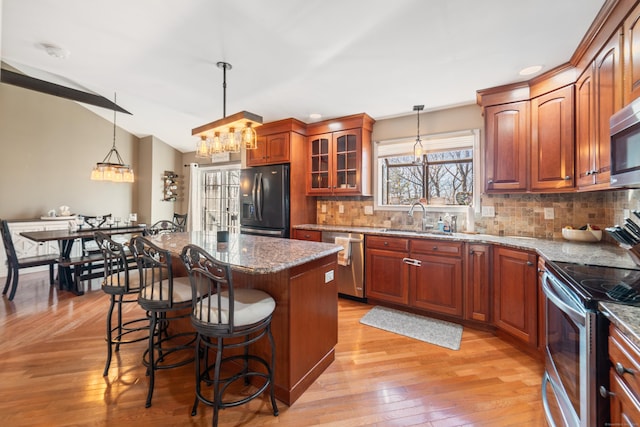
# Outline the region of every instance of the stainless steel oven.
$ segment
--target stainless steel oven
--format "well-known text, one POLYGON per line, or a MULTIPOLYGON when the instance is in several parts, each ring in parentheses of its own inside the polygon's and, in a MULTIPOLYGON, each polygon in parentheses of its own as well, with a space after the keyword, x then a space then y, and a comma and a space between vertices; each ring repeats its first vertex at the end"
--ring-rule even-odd
POLYGON ((590 427, 600 425, 597 419, 598 387, 596 376, 596 323, 597 313, 592 309, 587 308, 577 295, 554 274, 548 270, 543 273, 542 288, 546 299, 545 333, 546 337, 545 356, 545 370, 542 386, 543 404, 548 423, 552 426, 590 427))

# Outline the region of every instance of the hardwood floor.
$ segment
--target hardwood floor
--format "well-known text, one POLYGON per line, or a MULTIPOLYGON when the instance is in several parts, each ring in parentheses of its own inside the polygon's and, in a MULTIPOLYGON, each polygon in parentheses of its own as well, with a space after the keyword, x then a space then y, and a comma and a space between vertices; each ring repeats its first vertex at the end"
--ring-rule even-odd
MULTIPOLYGON (((440 427, 463 426, 545 426, 540 394, 542 363, 497 337, 465 327, 460 351, 449 350, 360 324, 359 319, 372 307, 365 304, 339 299, 339 337, 335 361, 291 408, 279 401, 280 416, 272 416, 268 399, 258 399, 246 405, 221 411, 219 426, 281 425, 286 426, 423 426, 440 427)), ((83 297, 49 287, 47 273, 21 273, 19 288, 13 303, 4 298, 0 311, 0 410, 2 426, 211 426, 212 409, 202 406, 195 417, 189 415, 194 396, 192 365, 158 373, 152 408, 144 408, 148 382, 140 359, 145 343, 124 346, 115 354, 108 377, 101 376, 107 354, 104 340, 105 316, 108 300, 96 281, 83 297)))

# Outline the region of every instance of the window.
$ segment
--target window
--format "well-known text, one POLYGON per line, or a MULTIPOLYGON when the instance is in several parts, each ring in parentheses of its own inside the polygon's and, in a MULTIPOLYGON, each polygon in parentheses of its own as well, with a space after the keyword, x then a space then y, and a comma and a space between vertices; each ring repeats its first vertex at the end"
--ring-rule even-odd
MULTIPOLYGON (((429 205, 444 206, 457 206, 468 204, 477 196, 474 188, 479 169, 476 165, 476 155, 479 151, 479 130, 466 131, 429 136, 422 140, 426 154, 422 163, 414 163, 413 153, 414 139, 408 139, 378 142, 375 147, 376 170, 375 174, 376 186, 375 204, 377 209, 386 210, 397 208, 404 209, 414 201, 423 198, 427 200, 429 205)), ((479 206, 479 197, 473 204, 479 206)))

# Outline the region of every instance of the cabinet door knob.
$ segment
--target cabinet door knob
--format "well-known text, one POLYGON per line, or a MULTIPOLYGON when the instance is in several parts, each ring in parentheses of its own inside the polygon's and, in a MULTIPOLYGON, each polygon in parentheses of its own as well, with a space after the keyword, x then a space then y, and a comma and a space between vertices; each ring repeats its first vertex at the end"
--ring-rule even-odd
POLYGON ((592 172, 593 171, 589 170, 585 172, 585 175, 589 176, 590 174, 591 176, 592 172))
POLYGON ((389 245, 388 241, 385 241, 383 242, 384 246, 388 246, 389 245))
POLYGON ((608 398, 612 396, 615 396, 615 394, 607 390, 606 387, 602 386, 600 386, 599 391, 600 395, 604 398, 608 398))
POLYGON ((470 250, 469 253, 471 255, 475 254, 474 253, 474 250, 470 250))
POLYGON ((526 265, 529 266, 533 266, 534 265, 531 261, 527 261, 526 265))
POLYGON ((438 247, 437 246, 433 246, 432 250, 437 251, 438 249, 438 247))
POLYGON ((564 177, 564 180, 569 180, 572 178, 568 175, 564 177))
POLYGON ((615 369, 617 373, 621 376, 625 374, 626 373, 633 375, 636 373, 632 370, 624 367, 624 365, 621 365, 623 364, 619 362, 615 364, 615 369))
POLYGON ((489 184, 493 184, 493 179, 490 179, 486 182, 489 184))

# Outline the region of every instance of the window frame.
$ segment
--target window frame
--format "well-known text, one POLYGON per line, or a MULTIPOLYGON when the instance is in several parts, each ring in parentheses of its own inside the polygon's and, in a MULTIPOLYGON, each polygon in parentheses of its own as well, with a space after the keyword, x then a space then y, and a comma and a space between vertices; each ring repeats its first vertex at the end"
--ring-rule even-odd
MULTIPOLYGON (((472 162, 473 172, 473 185, 474 189, 472 203, 473 209, 477 214, 480 210, 481 177, 480 162, 480 130, 476 128, 466 130, 424 135, 420 136, 423 146, 427 147, 437 145, 436 151, 449 148, 463 147, 463 145, 452 145, 452 140, 464 137, 469 137, 473 140, 470 145, 473 151, 473 158, 472 162)), ((378 161, 380 148, 386 146, 393 144, 407 144, 412 146, 415 142, 415 137, 398 138, 398 139, 375 141, 373 148, 373 154, 374 210, 387 211, 406 211, 410 205, 384 205, 380 204, 382 197, 382 189, 380 185, 381 175, 381 168, 378 161)), ((428 204, 424 206, 428 211, 445 212, 468 212, 469 207, 465 205, 438 205, 428 204)))

